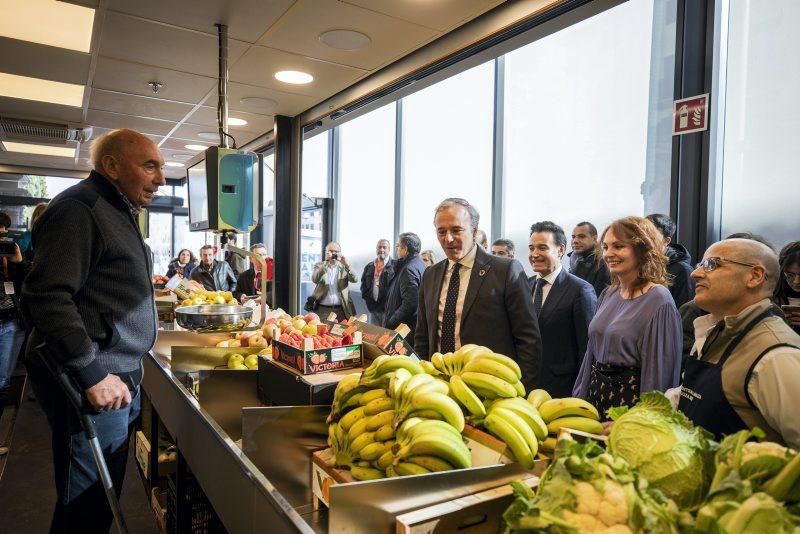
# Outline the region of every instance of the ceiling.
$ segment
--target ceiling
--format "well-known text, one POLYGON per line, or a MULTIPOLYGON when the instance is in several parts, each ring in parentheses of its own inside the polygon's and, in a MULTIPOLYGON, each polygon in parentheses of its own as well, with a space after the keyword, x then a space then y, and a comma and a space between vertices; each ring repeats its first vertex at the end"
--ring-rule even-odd
MULTIPOLYGON (((25 118, 93 128, 95 136, 110 129, 128 127, 146 134, 159 144, 167 161, 181 162, 196 153, 184 147, 188 144, 217 144, 197 137, 199 133, 216 131, 216 85, 218 44, 215 23, 228 24, 229 116, 247 120, 246 125, 228 128, 240 146, 272 129, 274 114, 294 116, 504 2, 501 0, 140 0, 70 0, 75 4, 95 9, 89 53, 0 36, 0 72, 86 86, 82 108, 0 96, 0 116, 25 118), (340 50, 322 43, 320 35, 331 30, 353 30, 369 36, 369 44, 358 50, 340 50), (291 85, 276 80, 272 74, 281 70, 301 70, 314 75, 314 81, 306 85, 291 85), (148 81, 162 84, 156 94, 148 85, 148 81), (267 99, 255 104, 242 99, 250 97, 267 99)), ((81 144, 74 159, 0 151, 0 164, 88 171, 88 143, 81 144)), ((181 167, 167 167, 167 177, 180 178, 185 174, 181 167)), ((11 9, 19 0, 0 0, 0 6, 11 9)))

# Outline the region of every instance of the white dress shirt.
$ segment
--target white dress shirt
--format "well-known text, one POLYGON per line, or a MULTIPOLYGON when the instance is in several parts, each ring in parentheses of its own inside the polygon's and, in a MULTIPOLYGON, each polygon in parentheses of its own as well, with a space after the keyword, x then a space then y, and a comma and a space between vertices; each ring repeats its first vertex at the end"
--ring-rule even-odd
POLYGON ((339 306, 341 305, 341 299, 338 284, 339 274, 341 269, 340 265, 337 261, 336 263, 326 265, 326 275, 329 288, 327 292, 320 301, 321 305, 332 307, 339 306))
MULTIPOLYGON (((461 266, 459 272, 460 279, 458 299, 456 305, 455 338, 455 349, 457 350, 461 347, 460 334, 460 329, 463 307, 470 278, 476 256, 476 246, 473 246, 472 250, 463 258, 458 262, 461 266)), ((448 259, 448 265, 443 282, 440 297, 438 315, 438 351, 441 347, 442 325, 447 292, 449 284, 453 271, 456 262, 448 259)))
MULTIPOLYGON (((560 262, 559 262, 555 270, 543 278, 545 282, 542 288, 542 308, 545 302, 554 283, 563 268, 560 262)), ((534 294, 530 295, 533 300, 535 293, 535 284, 534 287, 534 294)), ((538 275, 535 282, 538 283, 538 275)))
MULTIPOLYGON (((796 386, 800 378, 800 351, 790 347, 778 347, 767 352, 754 367, 747 389, 749 395, 755 406, 770 426, 780 434, 787 445, 796 449, 800 448, 800 417, 786 407, 800 405, 800 389, 796 386)), ((707 338, 717 323, 711 314, 694 319, 695 341, 690 354, 699 360, 702 356, 701 351, 707 338)), ((676 408, 680 397, 680 387, 668 390, 666 393, 676 408)))

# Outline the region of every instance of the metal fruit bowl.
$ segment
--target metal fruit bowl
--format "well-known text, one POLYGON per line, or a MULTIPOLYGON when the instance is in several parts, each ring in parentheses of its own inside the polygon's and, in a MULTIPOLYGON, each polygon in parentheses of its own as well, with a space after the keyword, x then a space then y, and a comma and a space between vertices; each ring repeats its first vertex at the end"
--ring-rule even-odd
POLYGON ((203 305, 179 307, 175 309, 175 318, 179 326, 185 329, 200 332, 221 332, 242 330, 250 325, 254 309, 244 306, 238 305, 204 304, 203 305))

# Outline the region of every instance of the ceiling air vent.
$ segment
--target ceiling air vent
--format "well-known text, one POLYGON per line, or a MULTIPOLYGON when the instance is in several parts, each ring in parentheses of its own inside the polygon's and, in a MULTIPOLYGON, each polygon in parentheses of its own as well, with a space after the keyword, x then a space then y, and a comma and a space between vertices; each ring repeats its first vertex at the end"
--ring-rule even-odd
POLYGON ((70 141, 84 143, 92 137, 92 127, 82 128, 72 127, 66 124, 51 123, 14 118, 0 116, 0 140, 19 140, 55 144, 65 144, 70 141))

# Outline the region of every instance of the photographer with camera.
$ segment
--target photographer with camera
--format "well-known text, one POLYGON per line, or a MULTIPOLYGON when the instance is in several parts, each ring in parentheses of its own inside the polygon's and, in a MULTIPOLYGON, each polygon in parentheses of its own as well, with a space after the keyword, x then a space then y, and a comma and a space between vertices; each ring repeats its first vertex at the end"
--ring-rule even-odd
POLYGON ((349 295, 348 284, 357 282, 356 275, 352 272, 346 258, 341 255, 341 246, 335 242, 330 242, 325 249, 325 261, 318 263, 315 267, 312 276, 312 280, 316 285, 312 297, 306 307, 309 311, 314 310, 323 319, 327 317, 330 312, 335 312, 338 320, 347 319, 355 313, 354 305, 349 295))
MULTIPOLYGON (((19 247, 9 233, 11 222, 10 216, 4 212, 0 212, 0 276, 2 276, 2 288, 0 288, 0 415, 1 417, 7 400, 10 381, 11 376, 14 370, 19 352, 25 337, 25 329, 21 319, 19 303, 19 294, 25 273, 23 267, 23 257, 19 247)), ((7 453, 7 448, 0 442, 0 455, 7 453)))

